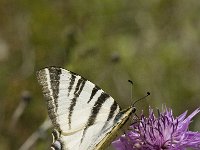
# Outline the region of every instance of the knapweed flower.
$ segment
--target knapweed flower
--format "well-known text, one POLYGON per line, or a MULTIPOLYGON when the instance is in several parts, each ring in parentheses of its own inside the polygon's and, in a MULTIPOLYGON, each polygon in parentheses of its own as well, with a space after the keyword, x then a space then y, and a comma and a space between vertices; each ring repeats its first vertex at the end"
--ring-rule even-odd
POLYGON ((172 110, 165 107, 161 113, 158 109, 158 117, 155 116, 152 109, 150 107, 149 112, 149 117, 145 117, 142 113, 139 123, 135 123, 130 126, 131 130, 123 135, 117 140, 112 143, 112 144, 116 150, 184 150, 187 148, 191 148, 200 150, 200 132, 193 132, 188 130, 188 127, 190 123, 192 118, 198 113, 200 112, 200 108, 196 109, 193 113, 186 117, 187 111, 182 114, 178 117, 174 118, 172 112, 172 110))

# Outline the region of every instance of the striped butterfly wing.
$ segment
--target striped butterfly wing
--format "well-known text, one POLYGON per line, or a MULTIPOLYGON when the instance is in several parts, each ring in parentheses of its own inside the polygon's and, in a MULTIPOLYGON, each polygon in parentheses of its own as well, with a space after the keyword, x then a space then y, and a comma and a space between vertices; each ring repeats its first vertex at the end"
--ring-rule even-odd
POLYGON ((38 71, 37 76, 38 80, 41 85, 43 90, 43 94, 47 102, 48 112, 50 118, 55 129, 53 133, 54 140, 52 145, 52 149, 73 150, 91 150, 95 149, 96 145, 103 140, 106 136, 113 128, 116 123, 116 117, 120 110, 119 106, 114 99, 97 86, 91 82, 80 76, 74 73, 61 68, 54 67, 50 67, 38 71))

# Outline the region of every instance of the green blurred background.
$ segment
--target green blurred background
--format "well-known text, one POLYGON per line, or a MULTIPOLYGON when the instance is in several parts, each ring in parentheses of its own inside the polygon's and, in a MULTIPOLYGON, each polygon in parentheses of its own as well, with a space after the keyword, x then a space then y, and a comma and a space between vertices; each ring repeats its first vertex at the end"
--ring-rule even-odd
MULTIPOLYGON (((48 150, 51 142, 51 129, 43 132, 39 127, 44 121, 47 115, 46 105, 42 95, 41 88, 37 82, 35 74, 37 70, 50 65, 64 67, 85 77, 98 85, 113 97, 124 108, 130 105, 132 101, 130 98, 130 84, 126 81, 131 78, 134 82, 133 95, 135 100, 145 95, 147 91, 151 91, 151 96, 144 101, 137 104, 137 112, 139 115, 143 109, 147 113, 149 105, 153 108, 161 108, 164 103, 173 109, 175 116, 177 116, 186 110, 190 113, 200 106, 200 5, 200 0, 145 0, 141 1, 137 0, 67 0, 68 1, 60 0, 36 0, 32 1, 26 0, 0 0, 0 92, 0 149, 9 150, 18 149, 35 131, 39 131, 39 139, 34 142, 31 149, 48 150)), ((200 119, 199 115, 195 117, 190 129, 196 131, 200 130, 200 119)))

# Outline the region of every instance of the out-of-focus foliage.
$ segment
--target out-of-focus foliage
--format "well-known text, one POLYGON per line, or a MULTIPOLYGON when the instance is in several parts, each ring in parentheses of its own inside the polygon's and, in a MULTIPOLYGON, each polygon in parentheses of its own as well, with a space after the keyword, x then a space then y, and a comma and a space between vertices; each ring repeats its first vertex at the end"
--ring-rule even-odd
MULTIPOLYGON (((35 74, 37 70, 50 65, 64 67, 70 70, 78 73, 97 84, 114 97, 123 108, 128 106, 132 101, 130 98, 130 86, 126 80, 132 79, 134 83, 134 98, 136 99, 144 95, 147 91, 151 91, 151 96, 145 101, 138 103, 138 114, 142 109, 147 110, 150 104, 153 108, 160 107, 165 104, 173 109, 176 116, 186 110, 192 111, 200 106, 200 23, 200 0, 145 0, 141 1, 137 0, 96 0, 86 1, 78 0, 58 1, 52 0, 48 1, 44 0, 19 0, 15 1, 7 0, 0 0, 0 91, 0 149, 18 149, 25 141, 42 123, 47 115, 46 106, 42 96, 41 89, 37 83, 35 74), (18 106, 23 101, 21 97, 24 91, 28 91, 31 95, 31 99, 26 105, 24 111, 16 123, 12 126, 12 120, 13 114, 18 106)), ((32 149, 47 149, 51 141, 50 131, 45 134, 34 144, 32 149)), ((200 121, 198 116, 193 123, 193 130, 200 130, 199 125, 200 121)))

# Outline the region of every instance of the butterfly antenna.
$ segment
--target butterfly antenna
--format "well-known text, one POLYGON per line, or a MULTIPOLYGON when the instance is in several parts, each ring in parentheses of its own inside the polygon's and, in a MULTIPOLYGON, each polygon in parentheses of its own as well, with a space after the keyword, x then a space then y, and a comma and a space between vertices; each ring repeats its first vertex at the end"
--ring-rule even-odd
POLYGON ((148 94, 143 97, 135 101, 132 105, 133 106, 139 101, 144 99, 150 95, 150 92, 148 92, 146 93, 148 94))
POLYGON ((130 80, 127 81, 131 84, 131 101, 133 98, 133 82, 130 80))

